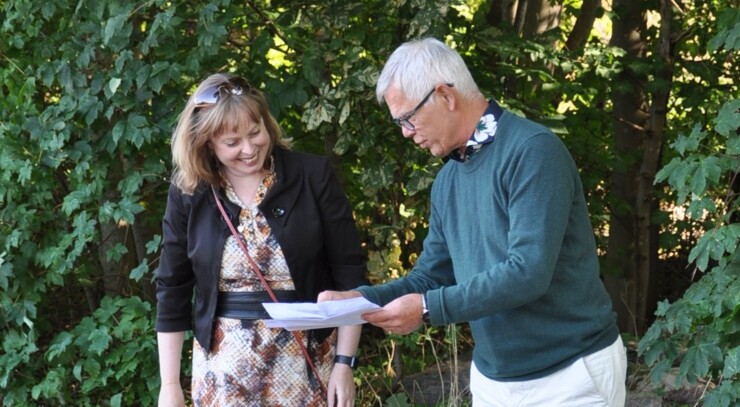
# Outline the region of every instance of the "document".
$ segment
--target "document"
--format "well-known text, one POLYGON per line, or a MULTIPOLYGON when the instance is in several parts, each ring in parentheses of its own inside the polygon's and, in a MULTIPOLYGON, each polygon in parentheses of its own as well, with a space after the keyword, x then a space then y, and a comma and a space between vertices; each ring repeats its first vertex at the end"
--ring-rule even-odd
POLYGON ((351 299, 313 303, 266 303, 262 304, 272 319, 263 320, 266 326, 272 328, 284 328, 291 331, 335 327, 347 325, 358 325, 366 322, 359 316, 382 308, 362 297, 351 298, 351 299))

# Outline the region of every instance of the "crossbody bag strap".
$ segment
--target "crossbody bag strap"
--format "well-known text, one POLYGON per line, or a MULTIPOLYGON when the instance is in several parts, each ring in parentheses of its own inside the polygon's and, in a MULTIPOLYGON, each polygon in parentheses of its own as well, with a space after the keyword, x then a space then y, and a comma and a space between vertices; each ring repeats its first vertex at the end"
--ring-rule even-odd
MULTIPOLYGON (((252 258, 249 253, 243 238, 237 231, 232 223, 223 206, 214 187, 211 186, 212 191, 217 205, 223 218, 235 239, 243 251, 247 259, 250 266, 253 270, 260 280, 271 299, 275 302, 279 302, 273 291, 269 286, 256 263, 252 258)), ((291 331, 303 354, 310 368, 318 383, 325 398, 327 397, 327 391, 322 381, 306 347, 296 331, 291 331)))

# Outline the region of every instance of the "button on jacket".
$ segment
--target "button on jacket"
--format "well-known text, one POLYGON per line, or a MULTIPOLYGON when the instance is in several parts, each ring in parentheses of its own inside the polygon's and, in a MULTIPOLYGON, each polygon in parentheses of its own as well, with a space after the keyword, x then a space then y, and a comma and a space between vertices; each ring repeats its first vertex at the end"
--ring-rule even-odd
MULTIPOLYGON (((265 216, 285 256, 300 302, 314 302, 322 290, 348 290, 367 283, 365 259, 348 200, 328 160, 320 156, 290 151, 276 146, 272 151, 275 162, 276 181, 258 207, 265 216)), ((161 332, 177 332, 191 330, 194 319, 195 337, 204 349, 210 349, 211 334, 218 296, 218 284, 225 241, 231 233, 219 211, 209 185, 198 186, 192 195, 183 194, 174 184, 170 186, 163 224, 163 238, 160 262, 157 272, 157 318, 156 331, 161 332), (195 306, 192 299, 195 288, 195 306)), ((229 201, 219 189, 220 198, 235 227, 238 222, 239 206, 229 201)), ((320 341, 332 331, 328 329, 316 331, 314 338, 320 341)))

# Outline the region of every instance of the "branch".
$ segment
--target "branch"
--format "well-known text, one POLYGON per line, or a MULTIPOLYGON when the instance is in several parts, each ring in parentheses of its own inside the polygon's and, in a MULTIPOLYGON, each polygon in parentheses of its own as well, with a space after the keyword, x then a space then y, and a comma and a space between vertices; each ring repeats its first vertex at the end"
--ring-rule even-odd
POLYGON ((283 41, 286 45, 290 44, 288 40, 280 31, 270 18, 265 14, 263 10, 258 7, 252 0, 248 0, 247 3, 258 15, 271 32, 283 41))

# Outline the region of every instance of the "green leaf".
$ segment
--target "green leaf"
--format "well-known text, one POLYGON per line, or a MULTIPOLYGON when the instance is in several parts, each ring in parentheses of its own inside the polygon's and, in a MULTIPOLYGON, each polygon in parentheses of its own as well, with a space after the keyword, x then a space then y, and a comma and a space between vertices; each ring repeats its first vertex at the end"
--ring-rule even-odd
POLYGON ((142 263, 131 271, 129 275, 129 278, 137 282, 150 270, 146 261, 142 261, 142 263))
POLYGON ((82 365, 78 363, 73 368, 73 375, 75 379, 81 382, 82 380, 82 365))
POLYGON ((113 96, 116 92, 121 83, 121 79, 119 78, 112 78, 109 82, 108 84, 108 88, 110 92, 110 96, 108 96, 109 98, 113 96))
POLYGON ((107 45, 115 34, 122 29, 128 17, 128 14, 122 13, 111 17, 106 23, 104 31, 103 43, 107 45))
POLYGON ((12 263, 5 263, 2 256, 6 253, 2 253, 0 256, 0 288, 4 290, 8 290, 8 282, 10 277, 12 277, 12 263))
POLYGON ((734 376, 740 373, 740 346, 736 346, 736 347, 729 350, 724 360, 724 364, 723 377, 726 379, 730 379, 734 376))
POLYGON ((122 393, 118 393, 111 397, 110 402, 111 407, 121 407, 122 399, 122 393))
POLYGON ((657 308, 655 312, 655 315, 661 317, 666 316, 667 311, 671 308, 671 303, 667 300, 662 300, 664 301, 660 301, 657 305, 657 308))
POLYGON ((65 215, 69 216, 75 211, 80 208, 82 204, 86 202, 89 196, 89 192, 82 190, 76 190, 68 194, 64 199, 62 205, 62 211, 65 215))
POLYGON ((108 332, 108 327, 102 326, 94 330, 89 334, 88 339, 90 342, 89 350, 99 356, 103 354, 108 348, 111 342, 112 338, 108 332))
POLYGON ((45 356, 48 361, 53 361, 54 358, 66 351, 68 347, 72 344, 73 340, 73 335, 68 332, 62 332, 54 338, 47 351, 45 356))
POLYGON ((150 254, 157 253, 159 250, 162 238, 162 236, 158 234, 153 236, 151 240, 146 243, 146 246, 147 254, 150 254))
POLYGON ((738 130, 740 127, 740 99, 735 99, 725 103, 721 108, 716 119, 715 130, 720 134, 730 139, 738 140, 738 130))
POLYGON ((656 184, 662 182, 671 177, 683 166, 682 160, 676 157, 674 158, 667 164, 656 173, 655 179, 654 183, 656 184))

